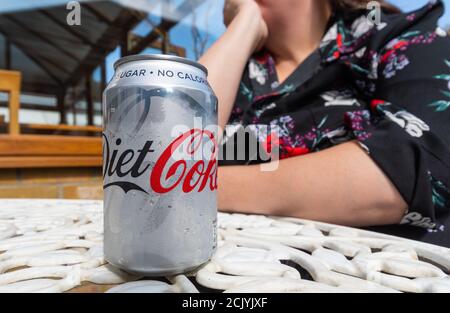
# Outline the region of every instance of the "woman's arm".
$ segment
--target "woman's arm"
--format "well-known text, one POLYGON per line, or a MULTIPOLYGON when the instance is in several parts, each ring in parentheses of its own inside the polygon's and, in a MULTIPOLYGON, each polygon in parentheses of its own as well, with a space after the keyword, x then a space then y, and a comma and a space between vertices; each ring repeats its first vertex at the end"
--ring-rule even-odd
POLYGON ((252 0, 226 0, 224 10, 224 21, 228 26, 227 30, 200 59, 199 62, 208 68, 208 80, 218 98, 219 106, 219 126, 223 129, 228 121, 236 96, 243 71, 248 60, 252 53, 261 46, 267 36, 267 28, 263 20, 258 5, 252 0))
POLYGON ((395 187, 363 149, 356 142, 349 142, 323 151, 280 161, 278 170, 270 172, 262 172, 258 166, 219 167, 219 208, 224 211, 285 216, 290 216, 357 227, 392 224, 398 223, 404 215, 407 209, 407 205, 395 187))

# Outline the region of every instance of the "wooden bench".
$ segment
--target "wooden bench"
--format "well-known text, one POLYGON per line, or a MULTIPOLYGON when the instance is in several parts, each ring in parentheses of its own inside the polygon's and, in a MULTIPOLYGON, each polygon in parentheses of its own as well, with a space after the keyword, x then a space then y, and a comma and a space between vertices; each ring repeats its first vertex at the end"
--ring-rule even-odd
POLYGON ((15 168, 58 167, 100 167, 102 164, 102 139, 98 137, 68 136, 46 135, 22 135, 18 136, 4 135, 0 135, 0 168, 15 168))
POLYGON ((102 131, 102 127, 94 126, 84 126, 74 125, 60 124, 56 125, 46 124, 21 124, 21 127, 25 129, 38 130, 58 131, 77 132, 99 133, 103 132, 102 131))
POLYGON ((21 72, 0 70, 0 92, 6 92, 9 96, 8 104, 9 112, 9 120, 6 125, 4 118, 1 124, 7 126, 8 134, 0 135, 0 169, 15 168, 37 168, 72 167, 100 167, 102 164, 102 143, 100 137, 65 136, 55 135, 33 135, 21 134, 21 129, 26 130, 64 132, 76 132, 101 133, 101 128, 94 126, 56 125, 34 124, 19 124, 20 93, 21 87, 21 72))

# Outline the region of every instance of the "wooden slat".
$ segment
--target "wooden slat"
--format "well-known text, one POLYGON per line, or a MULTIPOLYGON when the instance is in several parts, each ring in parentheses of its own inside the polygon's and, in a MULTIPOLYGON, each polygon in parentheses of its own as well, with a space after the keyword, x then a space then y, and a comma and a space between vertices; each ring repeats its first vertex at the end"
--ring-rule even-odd
POLYGON ((59 124, 55 125, 47 124, 21 124, 21 127, 29 129, 38 130, 44 130, 65 131, 76 131, 100 133, 102 132, 102 128, 97 126, 81 126, 75 125, 59 124))
POLYGON ((20 97, 20 91, 18 90, 11 90, 10 95, 10 101, 9 112, 10 116, 9 123, 9 134, 12 135, 18 135, 20 132, 19 119, 20 97))
POLYGON ((0 135, 0 156, 60 156, 64 155, 69 156, 87 155, 94 156, 101 156, 102 152, 102 139, 98 137, 65 136, 47 135, 22 135, 16 136, 4 135, 0 135))
POLYGON ((14 135, 18 135, 20 132, 19 122, 18 120, 20 104, 20 93, 21 77, 21 73, 16 71, 10 71, 0 70, 0 91, 4 91, 9 93, 9 134, 14 135))
POLYGON ((9 156, 0 156, 0 169, 13 168, 43 168, 66 167, 102 167, 102 157, 100 156, 31 156, 21 156, 19 157, 15 156, 13 157, 9 156))

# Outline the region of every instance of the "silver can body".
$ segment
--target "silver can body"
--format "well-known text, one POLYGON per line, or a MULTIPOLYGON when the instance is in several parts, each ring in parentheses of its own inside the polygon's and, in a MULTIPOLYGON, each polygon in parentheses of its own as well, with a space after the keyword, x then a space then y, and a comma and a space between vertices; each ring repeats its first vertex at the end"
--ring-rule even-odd
POLYGON ((206 71, 202 66, 178 57, 150 55, 125 57, 116 62, 114 76, 103 94, 103 155, 104 211, 104 253, 108 262, 129 272, 147 276, 171 275, 193 270, 209 260, 216 249, 217 191, 217 99, 208 84, 206 71))

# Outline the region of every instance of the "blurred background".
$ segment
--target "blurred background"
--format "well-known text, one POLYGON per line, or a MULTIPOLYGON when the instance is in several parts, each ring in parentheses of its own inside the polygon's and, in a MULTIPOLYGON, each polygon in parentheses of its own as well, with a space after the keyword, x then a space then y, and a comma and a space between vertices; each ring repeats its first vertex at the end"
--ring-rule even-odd
MULTIPOLYGON (((101 198, 101 94, 113 72, 113 63, 122 56, 132 54, 160 53, 171 54, 196 59, 225 31, 222 19, 223 0, 132 0, 90 1, 38 0, 0 0, 0 197, 57 198, 101 198), (78 8, 80 14, 78 21, 76 16, 69 20, 68 14, 75 13, 78 8)), ((427 0, 392 0, 391 2, 406 11, 416 9, 426 4, 427 0)), ((445 0, 446 12, 439 25, 448 32, 450 28, 450 0, 445 0)))

